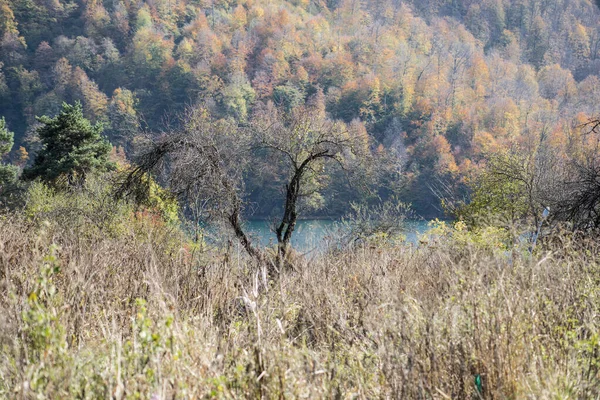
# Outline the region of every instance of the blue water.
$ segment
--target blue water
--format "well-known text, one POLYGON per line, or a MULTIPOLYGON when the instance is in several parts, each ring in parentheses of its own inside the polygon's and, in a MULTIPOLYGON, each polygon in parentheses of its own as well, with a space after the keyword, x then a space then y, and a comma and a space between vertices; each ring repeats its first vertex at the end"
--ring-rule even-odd
MULTIPOLYGON (((328 239, 334 239, 342 228, 339 221, 331 220, 299 220, 292 238, 292 246, 297 250, 301 252, 306 252, 324 247, 328 239)), ((276 244, 276 238, 275 234, 271 228, 271 222, 262 220, 253 220, 247 222, 246 227, 253 240, 263 246, 270 246, 276 244)), ((407 242, 416 244, 418 240, 418 235, 422 234, 428 230, 428 221, 422 220, 411 220, 406 222, 407 229, 404 233, 407 242)))

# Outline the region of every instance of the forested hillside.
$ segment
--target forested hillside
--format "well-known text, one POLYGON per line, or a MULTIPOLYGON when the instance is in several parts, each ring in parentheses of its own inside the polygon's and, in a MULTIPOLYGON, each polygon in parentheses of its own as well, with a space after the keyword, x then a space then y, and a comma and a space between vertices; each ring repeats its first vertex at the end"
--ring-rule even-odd
POLYGON ((489 155, 516 146, 532 150, 544 140, 559 148, 567 148, 581 125, 597 114, 600 95, 600 12, 590 0, 370 0, 293 0, 131 0, 82 1, 0 0, 0 114, 17 137, 10 159, 21 166, 37 151, 36 116, 57 114, 63 102, 81 101, 87 119, 103 123, 110 142, 131 152, 141 131, 157 132, 167 124, 175 124, 186 105, 205 103, 216 118, 230 118, 242 124, 250 119, 257 104, 270 100, 288 110, 320 92, 331 116, 349 122, 360 119, 373 139, 375 153, 392 153, 401 163, 405 190, 402 194, 425 216, 437 212, 430 185, 440 181, 451 188, 461 184, 489 155))

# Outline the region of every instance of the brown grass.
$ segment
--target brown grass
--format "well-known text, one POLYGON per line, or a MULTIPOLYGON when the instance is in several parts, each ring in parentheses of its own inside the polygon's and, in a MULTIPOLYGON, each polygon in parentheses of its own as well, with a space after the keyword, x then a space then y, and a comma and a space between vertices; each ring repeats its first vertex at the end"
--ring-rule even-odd
POLYGON ((269 281, 241 252, 193 251, 177 232, 149 223, 118 235, 88 234, 47 224, 35 224, 14 216, 0 220, 0 396, 7 398, 362 398, 431 398, 484 399, 523 398, 598 398, 600 394, 600 267, 595 243, 572 243, 566 234, 531 258, 526 253, 509 256, 447 238, 417 249, 401 245, 366 247, 330 252, 311 260, 296 259, 295 271, 285 271, 277 281, 269 281))

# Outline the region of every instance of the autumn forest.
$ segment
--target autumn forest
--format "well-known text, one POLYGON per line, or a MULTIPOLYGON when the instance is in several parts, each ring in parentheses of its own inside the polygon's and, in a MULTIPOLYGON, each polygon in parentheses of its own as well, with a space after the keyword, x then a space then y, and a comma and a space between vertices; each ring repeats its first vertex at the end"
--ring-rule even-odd
MULTIPOLYGON (((479 167, 487 155, 517 146, 531 149, 543 138, 563 147, 579 133, 578 127, 596 115, 600 88, 600 11, 587 0, 450 1, 346 0, 333 1, 201 0, 42 2, 31 0, 3 0, 0 10, 0 112, 17 138, 10 160, 23 166, 36 153, 36 116, 57 114, 62 102, 82 102, 85 117, 105 125, 104 133, 119 152, 131 153, 141 132, 156 132, 179 121, 178 116, 190 105, 205 103, 215 118, 233 119, 241 124, 252 118, 256 104, 270 101, 290 109, 319 92, 332 118, 361 123, 374 141, 375 151, 395 154, 402 181, 401 197, 426 217, 440 216, 442 210, 430 187, 432 182, 440 182, 461 194, 463 181, 479 167)), ((348 193, 327 193, 328 213, 339 213, 339 197, 347 201, 348 193)), ((260 189, 252 190, 252 199, 262 205, 260 189)), ((250 187, 261 187, 258 182, 249 182, 250 187)))

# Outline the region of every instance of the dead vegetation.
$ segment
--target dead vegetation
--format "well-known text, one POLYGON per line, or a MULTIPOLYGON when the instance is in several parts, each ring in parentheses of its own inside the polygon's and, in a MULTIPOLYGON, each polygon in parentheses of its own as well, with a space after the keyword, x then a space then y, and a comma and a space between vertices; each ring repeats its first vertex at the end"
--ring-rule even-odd
POLYGON ((137 221, 119 235, 83 234, 49 222, 35 223, 14 215, 0 221, 0 396, 6 398, 370 398, 594 398, 600 395, 599 354, 600 277, 597 244, 560 237, 532 257, 516 252, 509 254, 480 246, 476 241, 459 241, 443 235, 417 249, 402 245, 360 246, 342 251, 334 250, 312 260, 295 259, 295 270, 284 271, 274 282, 240 249, 232 249, 229 254, 195 249, 165 226, 137 221))

